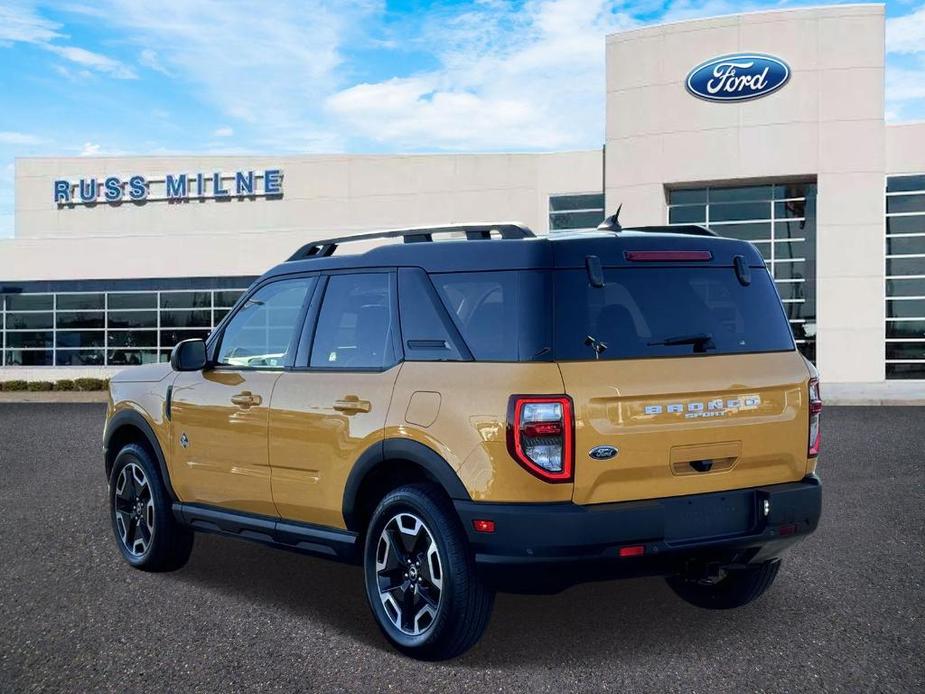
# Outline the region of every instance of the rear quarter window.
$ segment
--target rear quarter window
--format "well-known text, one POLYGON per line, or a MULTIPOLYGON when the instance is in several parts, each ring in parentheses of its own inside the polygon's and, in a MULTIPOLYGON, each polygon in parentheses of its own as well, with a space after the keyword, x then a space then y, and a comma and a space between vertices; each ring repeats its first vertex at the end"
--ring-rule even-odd
POLYGON ((431 276, 440 298, 475 359, 481 361, 517 362, 522 361, 550 361, 553 357, 552 343, 551 296, 550 272, 541 270, 528 271, 498 271, 455 273, 436 273, 431 276))
POLYGON ((731 267, 674 267, 610 268, 604 271, 605 287, 591 287, 585 270, 563 270, 555 272, 556 358, 563 360, 584 360, 596 358, 588 337, 607 346, 600 354, 601 359, 637 358, 784 351, 795 349, 790 329, 772 281, 765 270, 753 269, 751 285, 741 285, 731 267))

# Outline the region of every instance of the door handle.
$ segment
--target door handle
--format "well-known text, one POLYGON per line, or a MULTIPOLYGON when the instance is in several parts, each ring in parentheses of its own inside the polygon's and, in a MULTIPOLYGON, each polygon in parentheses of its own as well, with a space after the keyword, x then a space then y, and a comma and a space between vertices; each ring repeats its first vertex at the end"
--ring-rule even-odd
POLYGON ((333 407, 337 411, 350 414, 361 413, 367 413, 371 411, 371 402, 367 400, 361 400, 356 396, 345 396, 345 398, 335 401, 333 407))
POLYGON ((262 401, 261 396, 252 394, 250 391, 244 391, 231 397, 231 402, 240 407, 246 409, 250 407, 260 405, 262 401))

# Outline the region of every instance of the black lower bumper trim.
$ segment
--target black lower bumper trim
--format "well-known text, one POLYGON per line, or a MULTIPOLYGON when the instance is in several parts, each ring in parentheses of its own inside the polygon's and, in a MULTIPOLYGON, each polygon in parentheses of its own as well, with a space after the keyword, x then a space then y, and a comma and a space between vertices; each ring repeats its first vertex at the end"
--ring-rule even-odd
POLYGON ((622 575, 674 574, 692 561, 732 564, 761 561, 774 557, 816 528, 821 511, 821 483, 814 475, 797 482, 705 494, 585 506, 568 503, 525 504, 454 501, 479 567, 485 576, 502 583, 510 575, 518 585, 534 582, 531 577, 568 585, 583 581, 622 575), (494 520, 494 533, 476 532, 472 522, 476 520, 494 520), (642 546, 642 555, 621 557, 620 548, 642 546))

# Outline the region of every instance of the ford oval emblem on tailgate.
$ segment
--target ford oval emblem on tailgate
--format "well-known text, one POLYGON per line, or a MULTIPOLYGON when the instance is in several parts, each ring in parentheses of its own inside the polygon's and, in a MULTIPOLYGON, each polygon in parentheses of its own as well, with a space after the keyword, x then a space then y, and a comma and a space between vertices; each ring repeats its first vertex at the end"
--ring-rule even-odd
POLYGON ((687 78, 686 85, 689 92, 702 99, 713 101, 728 102, 743 101, 767 95, 781 88, 790 79, 790 68, 784 61, 769 55, 750 53, 743 53, 717 57, 703 63, 692 69, 687 78))
POLYGON ((595 460, 605 460, 610 459, 616 456, 618 452, 617 448, 612 446, 604 445, 602 446, 598 446, 590 450, 589 457, 595 460))

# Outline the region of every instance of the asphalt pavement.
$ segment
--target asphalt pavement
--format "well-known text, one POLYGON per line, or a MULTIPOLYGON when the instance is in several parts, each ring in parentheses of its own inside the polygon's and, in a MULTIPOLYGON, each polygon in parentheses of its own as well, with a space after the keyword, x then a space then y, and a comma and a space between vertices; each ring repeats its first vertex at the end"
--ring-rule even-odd
POLYGON ((582 585, 552 597, 500 595, 483 641, 459 660, 437 664, 416 662, 393 652, 380 635, 365 605, 360 569, 230 539, 200 534, 188 566, 172 574, 148 574, 131 569, 118 557, 109 520, 100 448, 105 407, 97 404, 0 404, 0 692, 51 691, 436 691, 681 691, 686 692, 925 691, 925 629, 923 599, 925 524, 925 408, 875 407, 827 408, 824 414, 824 445, 819 470, 824 486, 824 511, 819 530, 787 555, 775 586, 757 602, 734 612, 701 611, 682 602, 658 578, 582 585))

